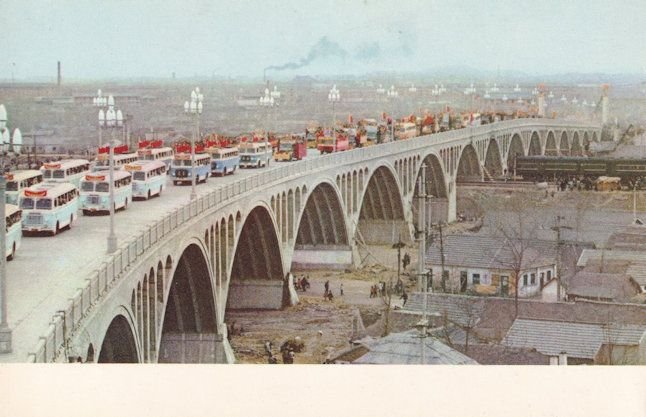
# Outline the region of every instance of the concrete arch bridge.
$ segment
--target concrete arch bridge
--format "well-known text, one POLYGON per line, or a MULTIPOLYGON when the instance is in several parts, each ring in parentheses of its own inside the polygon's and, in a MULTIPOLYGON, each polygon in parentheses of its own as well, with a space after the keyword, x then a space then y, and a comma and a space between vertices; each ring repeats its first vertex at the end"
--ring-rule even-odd
POLYGON ((498 175, 508 169, 515 155, 580 154, 587 144, 600 138, 600 126, 549 119, 520 119, 442 133, 335 154, 289 164, 248 177, 193 201, 161 219, 135 239, 122 245, 116 253, 106 257, 104 266, 87 279, 87 285, 54 317, 47 333, 41 337, 29 360, 37 362, 64 361, 71 356, 94 362, 231 362, 235 359, 227 340, 226 316, 228 309, 254 308, 277 309, 289 303, 291 297, 285 277, 292 267, 344 267, 357 261, 357 241, 372 244, 390 244, 400 237, 411 239, 415 188, 422 163, 426 163, 426 179, 433 197, 435 215, 452 222, 456 216, 456 187, 460 180, 498 175))

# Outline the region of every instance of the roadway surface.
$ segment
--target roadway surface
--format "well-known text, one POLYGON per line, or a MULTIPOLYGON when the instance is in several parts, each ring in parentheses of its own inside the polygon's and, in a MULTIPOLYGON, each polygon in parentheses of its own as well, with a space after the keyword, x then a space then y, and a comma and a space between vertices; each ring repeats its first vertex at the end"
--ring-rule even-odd
MULTIPOLYGON (((12 261, 7 262, 7 301, 9 326, 13 333, 13 353, 0 355, 0 362, 26 362, 29 353, 34 351, 39 337, 45 333, 53 315, 65 306, 68 299, 72 298, 77 289, 82 287, 86 278, 101 265, 107 250, 107 238, 109 231, 109 215, 83 216, 79 210, 79 216, 70 230, 64 230, 57 236, 23 236, 21 245, 12 261)), ((119 210, 115 216, 115 231, 119 244, 130 239, 145 230, 147 226, 189 201, 191 185, 174 186, 169 176, 161 196, 141 201, 133 201, 126 210, 119 210)), ((268 172, 289 163, 271 161, 269 168, 251 169, 239 169, 232 175, 224 177, 210 177, 207 182, 196 186, 197 198, 240 179, 268 172)), ((308 156, 304 159, 311 159, 319 156, 318 150, 308 149, 308 156)))

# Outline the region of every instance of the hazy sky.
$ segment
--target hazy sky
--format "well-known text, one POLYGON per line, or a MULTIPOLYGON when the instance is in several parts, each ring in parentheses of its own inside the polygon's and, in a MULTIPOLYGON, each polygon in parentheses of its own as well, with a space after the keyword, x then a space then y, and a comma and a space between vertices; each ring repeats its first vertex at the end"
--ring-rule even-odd
POLYGON ((353 73, 375 70, 398 70, 407 71, 459 65, 488 70, 518 70, 533 74, 569 72, 645 72, 646 68, 646 23, 646 0, 539 0, 529 1, 443 0, 306 0, 250 1, 196 0, 172 1, 135 0, 2 0, 0 34, 0 78, 9 79, 13 68, 17 79, 55 75, 56 61, 61 59, 65 78, 93 78, 143 76, 168 77, 174 71, 178 76, 243 75, 262 76, 263 67, 289 65, 299 68, 286 74, 353 73))

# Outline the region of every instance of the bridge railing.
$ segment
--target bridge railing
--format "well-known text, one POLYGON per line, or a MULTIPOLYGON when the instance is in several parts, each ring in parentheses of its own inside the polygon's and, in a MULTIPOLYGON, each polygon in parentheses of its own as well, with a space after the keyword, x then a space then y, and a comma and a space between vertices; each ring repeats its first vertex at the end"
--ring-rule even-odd
MULTIPOLYGON (((66 308, 54 316, 44 336, 40 337, 33 353, 29 354, 28 360, 32 362, 50 362, 56 360, 62 352, 68 353, 66 343, 78 327, 82 319, 89 314, 93 306, 100 302, 120 277, 124 276, 124 272, 140 260, 149 248, 153 246, 165 236, 205 211, 255 189, 291 177, 327 168, 354 164, 358 162, 428 147, 431 139, 433 144, 440 144, 463 138, 468 130, 460 129, 415 138, 404 141, 398 141, 342 153, 329 154, 316 158, 285 165, 265 173, 259 173, 234 182, 213 191, 176 209, 161 219, 151 224, 136 236, 121 244, 117 251, 109 256, 99 269, 93 272, 83 287, 78 289, 68 302, 66 308)), ((470 134, 482 135, 526 127, 531 127, 596 128, 600 126, 552 119, 519 119, 471 128, 470 134)))

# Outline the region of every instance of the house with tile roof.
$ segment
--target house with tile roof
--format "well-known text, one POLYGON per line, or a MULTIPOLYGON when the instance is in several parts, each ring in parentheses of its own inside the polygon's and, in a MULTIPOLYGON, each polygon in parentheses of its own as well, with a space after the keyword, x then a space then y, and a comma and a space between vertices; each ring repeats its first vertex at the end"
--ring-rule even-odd
POLYGON ((633 325, 610 323, 589 323, 538 319, 516 318, 502 341, 502 345, 518 348, 530 348, 550 357, 557 357, 563 354, 567 355, 568 364, 646 364, 646 325, 633 325))
MULTIPOLYGON (((445 237, 441 243, 437 240, 428 248, 425 264, 432 274, 432 284, 435 289, 442 289, 442 276, 447 292, 509 296, 515 293, 515 272, 519 267, 520 271, 518 279, 519 297, 532 297, 540 295, 543 286, 556 277, 557 261, 557 249, 554 241, 536 240, 512 240, 499 237, 479 235, 450 235, 445 237)), ((571 243, 561 246, 561 262, 563 275, 567 269, 568 275, 574 275, 574 268, 566 268, 566 265, 574 265, 582 248, 591 245, 584 243, 580 244, 571 243), (571 263, 566 259, 572 258, 571 263)))

